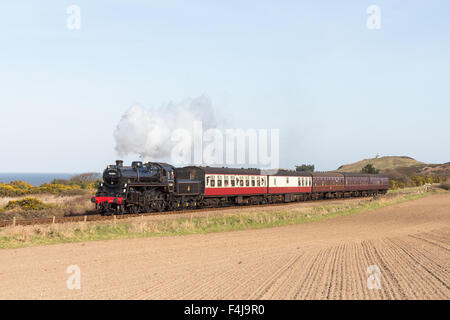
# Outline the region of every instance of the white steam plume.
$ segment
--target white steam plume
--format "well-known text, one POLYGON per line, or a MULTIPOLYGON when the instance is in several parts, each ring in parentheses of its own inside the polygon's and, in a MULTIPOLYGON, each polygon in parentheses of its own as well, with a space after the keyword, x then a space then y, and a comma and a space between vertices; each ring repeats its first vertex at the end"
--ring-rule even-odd
POLYGON ((216 127, 216 122, 213 111, 211 101, 207 96, 201 96, 193 99, 186 99, 177 104, 169 103, 159 108, 146 109, 139 105, 134 105, 124 114, 116 127, 114 134, 116 145, 115 149, 120 156, 125 156, 131 154, 139 154, 143 160, 168 159, 175 144, 179 145, 181 142, 174 142, 171 138, 174 131, 181 129, 185 130, 193 136, 194 122, 202 121, 204 131, 205 130, 216 127))

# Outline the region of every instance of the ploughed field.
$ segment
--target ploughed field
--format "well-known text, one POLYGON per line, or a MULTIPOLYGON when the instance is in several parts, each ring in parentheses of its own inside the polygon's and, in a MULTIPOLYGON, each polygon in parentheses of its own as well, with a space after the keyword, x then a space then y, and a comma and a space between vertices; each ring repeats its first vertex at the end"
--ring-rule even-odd
POLYGON ((50 298, 79 299, 89 298, 100 299, 450 299, 450 193, 441 193, 416 200, 358 214, 292 226, 209 234, 91 242, 0 250, 0 299, 17 298, 46 299, 50 298), (68 290, 66 283, 69 276, 66 271, 70 264, 79 266, 81 273, 81 290, 68 290), (368 289, 367 279, 377 275, 367 273, 368 267, 374 265, 380 270, 379 288, 368 289))

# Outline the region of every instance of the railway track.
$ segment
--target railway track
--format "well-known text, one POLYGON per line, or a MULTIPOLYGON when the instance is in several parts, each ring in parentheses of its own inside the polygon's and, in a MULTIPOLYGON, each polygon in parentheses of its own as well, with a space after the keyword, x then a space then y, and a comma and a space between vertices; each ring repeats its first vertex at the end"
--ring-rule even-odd
MULTIPOLYGON (((68 216, 31 219, 7 220, 0 221, 0 227, 27 225, 40 225, 62 223, 85 222, 106 221, 114 219, 114 216, 103 216, 93 211, 84 215, 68 216)), ((127 219, 135 217, 146 216, 158 216, 182 214, 190 212, 201 213, 207 211, 219 211, 234 210, 237 208, 250 208, 255 207, 259 208, 268 207, 275 207, 292 205, 300 202, 290 202, 288 203, 258 204, 256 205, 230 206, 213 208, 191 209, 175 210, 171 211, 155 212, 136 214, 132 214, 114 215, 117 220, 127 219)), ((324 199, 318 201, 323 202, 327 202, 339 200, 345 200, 343 199, 324 199)), ((317 203, 317 200, 310 200, 308 201, 303 201, 300 203, 317 203)), ((360 197, 356 199, 376 198, 372 196, 360 197)), ((379 196, 376 197, 389 197, 389 195, 379 196)), ((354 199, 356 198, 348 198, 348 200, 354 199)))

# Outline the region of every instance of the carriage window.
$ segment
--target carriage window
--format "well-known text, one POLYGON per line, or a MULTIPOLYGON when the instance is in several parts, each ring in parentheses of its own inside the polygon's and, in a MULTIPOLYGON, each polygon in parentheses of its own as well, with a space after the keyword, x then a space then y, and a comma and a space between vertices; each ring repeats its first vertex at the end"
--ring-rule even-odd
POLYGON ((255 187, 256 183, 255 178, 253 175, 251 178, 251 186, 254 187, 255 187))
POLYGON ((274 185, 276 185, 276 178, 274 178, 274 185))
POLYGON ((235 185, 235 177, 233 176, 231 176, 231 186, 234 187, 235 185))
POLYGON ((228 187, 229 183, 229 177, 228 176, 224 176, 224 186, 227 187, 228 187))
POLYGON ((222 187, 222 176, 218 176, 217 181, 217 187, 222 187))
POLYGON ((261 178, 261 184, 264 188, 265 184, 265 178, 261 178))
POLYGON ((247 187, 250 185, 249 178, 247 175, 245 178, 245 183, 247 187))
POLYGON ((239 178, 240 182, 239 186, 240 185, 242 188, 244 185, 244 180, 243 176, 240 176, 240 180, 239 178))
POLYGON ((210 178, 208 175, 206 178, 206 186, 209 187, 210 185, 210 178))
POLYGON ((289 181, 289 177, 286 177, 286 182, 288 185, 289 181))
POLYGON ((210 186, 213 187, 215 187, 215 176, 211 176, 210 186))
POLYGON ((300 177, 299 179, 298 177, 298 186, 301 186, 301 182, 302 182, 300 177))
POLYGON ((257 186, 260 187, 261 185, 261 181, 260 177, 258 177, 256 178, 257 184, 257 186))

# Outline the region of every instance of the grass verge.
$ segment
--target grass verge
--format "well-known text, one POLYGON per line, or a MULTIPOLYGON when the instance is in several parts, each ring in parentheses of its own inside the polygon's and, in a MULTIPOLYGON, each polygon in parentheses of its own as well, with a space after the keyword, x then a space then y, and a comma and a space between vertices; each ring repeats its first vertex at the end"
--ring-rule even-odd
POLYGON ((71 223, 50 225, 6 227, 0 230, 0 248, 16 248, 29 246, 101 240, 139 238, 144 237, 201 234, 282 226, 318 221, 329 218, 351 215, 425 197, 436 192, 396 195, 375 199, 363 199, 336 205, 327 205, 311 207, 292 207, 288 209, 269 209, 265 212, 242 208, 242 212, 216 216, 200 215, 171 219, 153 220, 147 221, 142 218, 132 219, 115 224, 113 221, 105 223, 71 223))

